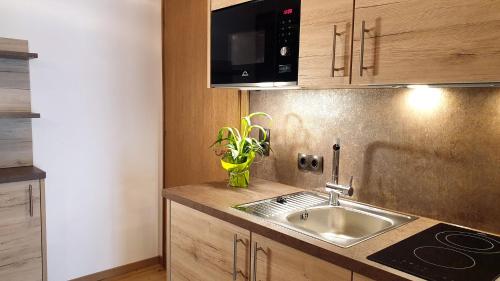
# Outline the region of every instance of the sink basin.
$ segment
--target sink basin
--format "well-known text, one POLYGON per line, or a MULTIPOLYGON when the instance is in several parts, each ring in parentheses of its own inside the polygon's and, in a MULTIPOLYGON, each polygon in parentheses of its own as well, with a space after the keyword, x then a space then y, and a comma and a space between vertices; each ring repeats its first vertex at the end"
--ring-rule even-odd
POLYGON ((309 232, 312 232, 328 240, 341 242, 347 240, 353 240, 362 238, 389 228, 393 225, 392 221, 383 217, 371 215, 371 214, 343 207, 324 206, 326 207, 318 207, 290 214, 285 219, 294 226, 309 232))
POLYGON ((313 192, 301 192, 237 206, 235 208, 269 220, 280 225, 341 247, 349 247, 400 226, 415 219, 414 217, 378 208, 368 205, 344 199, 339 199, 340 206, 329 206, 327 197, 313 192))

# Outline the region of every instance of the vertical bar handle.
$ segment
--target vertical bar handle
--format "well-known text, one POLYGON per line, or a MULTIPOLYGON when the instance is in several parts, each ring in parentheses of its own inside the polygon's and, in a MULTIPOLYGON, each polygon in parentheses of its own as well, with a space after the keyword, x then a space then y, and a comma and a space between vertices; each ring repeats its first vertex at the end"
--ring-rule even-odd
POLYGON ((253 265, 254 263, 253 271, 253 275, 252 277, 253 281, 257 281, 257 255, 258 251, 264 251, 264 248, 258 246, 257 242, 254 243, 253 254, 253 265))
POLYGON ((234 234, 233 243, 233 281, 236 281, 237 279, 237 245, 238 241, 237 234, 234 234))
POLYGON ((238 242, 240 242, 244 245, 246 244, 244 240, 242 239, 238 239, 238 238, 237 234, 234 234, 233 239, 233 271, 232 275, 233 281, 236 281, 238 273, 240 273, 246 280, 247 278, 247 276, 240 270, 238 270, 237 261, 238 257, 237 252, 237 248, 238 242))
POLYGON ((332 53, 332 68, 331 77, 335 77, 335 73, 336 69, 335 67, 336 53, 336 38, 338 34, 337 33, 337 25, 334 25, 333 30, 333 36, 332 53))
POLYGON ((33 217, 33 189, 31 183, 29 186, 29 211, 30 217, 33 217))
POLYGON ((253 271, 253 281, 256 281, 257 279, 257 275, 256 277, 257 271, 257 250, 258 246, 257 242, 254 243, 253 254, 253 266, 254 264, 253 271))
POLYGON ((365 33, 369 31, 369 30, 366 29, 366 24, 364 20, 362 22, 361 38, 360 57, 360 74, 361 78, 363 76, 363 72, 365 68, 364 66, 364 62, 365 44, 365 33))

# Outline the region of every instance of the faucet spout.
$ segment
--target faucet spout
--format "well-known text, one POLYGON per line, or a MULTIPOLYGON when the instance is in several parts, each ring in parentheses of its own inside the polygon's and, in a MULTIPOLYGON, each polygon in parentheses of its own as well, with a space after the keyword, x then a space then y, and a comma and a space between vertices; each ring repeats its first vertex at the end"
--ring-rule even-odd
POLYGON ((338 184, 339 177, 340 159, 340 141, 337 137, 337 140, 335 144, 333 145, 333 149, 332 168, 332 181, 334 184, 338 184))

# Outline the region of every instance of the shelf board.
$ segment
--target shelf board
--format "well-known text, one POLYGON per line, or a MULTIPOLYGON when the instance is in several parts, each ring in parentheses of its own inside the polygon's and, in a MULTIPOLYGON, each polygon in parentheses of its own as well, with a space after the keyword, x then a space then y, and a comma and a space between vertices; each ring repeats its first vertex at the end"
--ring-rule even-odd
POLYGON ((27 166, 23 167, 3 168, 0 168, 0 184, 14 182, 18 182, 25 181, 42 179, 46 178, 46 172, 40 169, 33 166, 27 166))
POLYGON ((9 51, 1 51, 0 49, 0 58, 11 59, 17 59, 26 60, 38 58, 38 54, 36 53, 23 52, 9 51))
POLYGON ((0 119, 15 118, 40 118, 40 114, 39 113, 27 112, 0 112, 0 119))

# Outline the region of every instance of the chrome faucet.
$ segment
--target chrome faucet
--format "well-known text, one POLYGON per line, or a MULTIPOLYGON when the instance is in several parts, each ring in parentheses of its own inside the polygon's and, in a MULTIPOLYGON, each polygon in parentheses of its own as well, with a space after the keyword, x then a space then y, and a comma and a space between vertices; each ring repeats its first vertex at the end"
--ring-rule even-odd
POLYGON ((332 174, 332 182, 326 183, 325 189, 329 194, 329 204, 333 206, 338 206, 339 204, 338 199, 340 195, 347 195, 352 196, 354 191, 352 186, 353 180, 352 175, 350 179, 349 185, 339 185, 338 182, 339 178, 340 156, 340 141, 338 138, 336 142, 333 146, 332 174))

